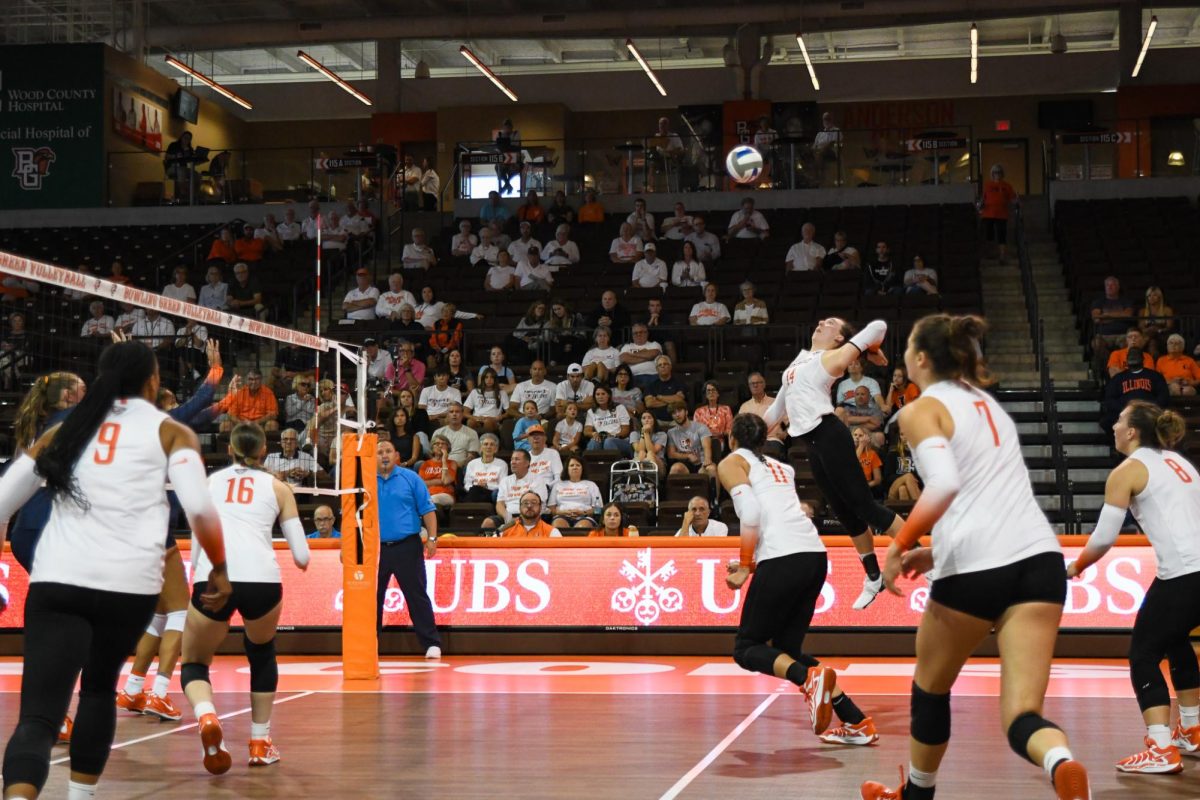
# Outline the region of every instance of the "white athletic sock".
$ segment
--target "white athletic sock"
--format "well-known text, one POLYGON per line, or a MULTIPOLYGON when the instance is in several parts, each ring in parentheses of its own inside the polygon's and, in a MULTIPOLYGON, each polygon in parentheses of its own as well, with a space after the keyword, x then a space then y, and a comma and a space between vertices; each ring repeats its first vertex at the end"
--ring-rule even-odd
POLYGON ((1047 775, 1053 780, 1053 772, 1055 767, 1064 760, 1071 760, 1073 757, 1069 748, 1061 746, 1050 748, 1043 757, 1043 767, 1047 775))
POLYGON ((263 723, 251 722, 251 739, 267 739, 270 735, 270 721, 263 723))
POLYGON ((1179 706, 1182 727, 1186 729, 1200 724, 1200 706, 1190 707, 1179 706))
POLYGON ((136 695, 143 691, 145 679, 145 675, 138 675, 132 672, 127 678, 123 691, 131 695, 136 695))
POLYGON ((1149 725, 1147 728, 1147 734, 1149 738, 1153 740, 1158 747, 1164 748, 1170 744, 1171 738, 1170 728, 1166 725, 1149 725))
POLYGON ((215 706, 210 702, 201 702, 194 705, 193 709, 197 720, 206 714, 216 714, 215 706))
POLYGON ((908 773, 908 781, 915 786, 923 788, 934 788, 936 784, 937 771, 925 772, 917 769, 910 763, 908 773))
POLYGON ((156 675, 152 691, 153 694, 162 697, 166 697, 170 683, 171 675, 160 674, 156 675))
POLYGON ((69 780, 69 784, 67 800, 91 800, 95 797, 96 789, 96 784, 84 784, 69 780))

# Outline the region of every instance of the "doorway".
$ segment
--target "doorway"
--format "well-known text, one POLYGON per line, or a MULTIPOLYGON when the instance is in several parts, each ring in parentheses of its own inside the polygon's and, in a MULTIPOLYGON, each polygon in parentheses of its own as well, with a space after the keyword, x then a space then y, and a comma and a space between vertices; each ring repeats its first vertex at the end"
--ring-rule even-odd
POLYGON ((1004 169, 1006 179, 1020 196, 1027 196, 1029 188, 1028 139, 979 139, 978 179, 981 184, 989 178, 991 167, 999 163, 1004 169))

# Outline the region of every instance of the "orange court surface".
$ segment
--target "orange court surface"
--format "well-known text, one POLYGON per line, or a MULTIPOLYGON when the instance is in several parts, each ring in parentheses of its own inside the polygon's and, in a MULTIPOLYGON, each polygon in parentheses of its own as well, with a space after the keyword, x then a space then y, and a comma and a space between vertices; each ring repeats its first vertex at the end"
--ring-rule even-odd
MULTIPOLYGON (((280 657, 280 686, 271 731, 283 757, 279 764, 251 770, 245 760, 249 726, 248 670, 244 658, 228 656, 215 660, 211 675, 235 767, 219 778, 204 772, 192 713, 176 724, 120 713, 112 757, 99 786, 97 798, 430 798, 587 798, 591 799, 750 798, 857 798, 860 781, 871 779, 896 785, 899 764, 907 765, 911 659, 825 659, 839 674, 839 684, 877 724, 882 738, 875 747, 855 748, 822 744, 811 732, 805 705, 796 687, 782 680, 744 672, 729 659, 706 657, 447 657, 438 663, 410 657, 383 657, 378 680, 343 681, 339 660, 315 657, 280 657)), ((1200 798, 1200 764, 1187 759, 1182 775, 1120 775, 1112 763, 1142 748, 1143 727, 1124 661, 1067 659, 1054 662, 1045 714, 1068 731, 1076 755, 1090 770, 1094 800, 1200 798)), ((1053 798, 1043 771, 1011 754, 998 722, 999 665, 995 659, 973 659, 953 689, 953 739, 938 779, 938 798, 1053 798)), ((10 657, 0 661, 0 724, 6 738, 15 724, 22 662, 10 657)), ((45 797, 65 797, 68 773, 65 747, 56 747, 45 797)), ((187 707, 175 677, 171 697, 182 707, 187 707)))

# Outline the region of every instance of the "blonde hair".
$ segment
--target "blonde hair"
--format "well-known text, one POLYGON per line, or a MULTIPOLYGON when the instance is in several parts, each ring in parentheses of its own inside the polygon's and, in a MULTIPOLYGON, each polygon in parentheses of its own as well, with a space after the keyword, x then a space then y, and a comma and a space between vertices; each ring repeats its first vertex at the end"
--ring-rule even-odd
POLYGON ((1165 410, 1150 402, 1137 400, 1132 402, 1127 406, 1130 410, 1127 418, 1129 426, 1138 432, 1140 444, 1147 447, 1171 448, 1183 439, 1187 430, 1187 424, 1183 417, 1171 410, 1165 410))
POLYGON ((29 448, 38 437, 40 428, 52 411, 57 409, 64 393, 70 390, 82 380, 77 374, 63 371, 46 374, 38 378, 30 388, 18 408, 14 422, 14 431, 18 447, 29 448))

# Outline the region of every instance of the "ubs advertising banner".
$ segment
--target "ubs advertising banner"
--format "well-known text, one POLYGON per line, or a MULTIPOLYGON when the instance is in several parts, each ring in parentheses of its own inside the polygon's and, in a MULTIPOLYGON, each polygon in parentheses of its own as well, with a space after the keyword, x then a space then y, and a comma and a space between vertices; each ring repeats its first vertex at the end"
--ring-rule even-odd
POLYGON ((104 168, 103 90, 104 76, 103 46, 98 44, 71 45, 21 45, 0 47, 0 209, 93 207, 101 205, 104 168))

